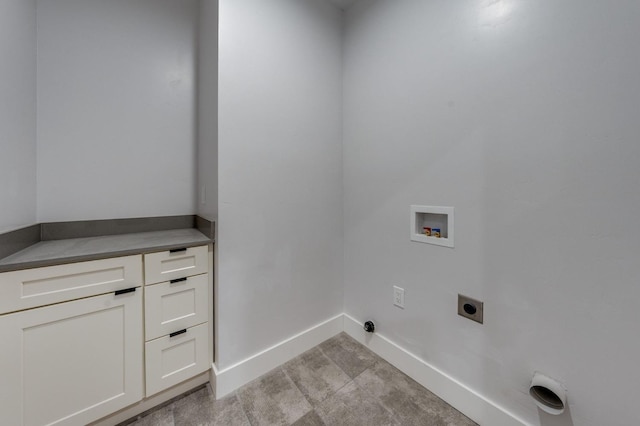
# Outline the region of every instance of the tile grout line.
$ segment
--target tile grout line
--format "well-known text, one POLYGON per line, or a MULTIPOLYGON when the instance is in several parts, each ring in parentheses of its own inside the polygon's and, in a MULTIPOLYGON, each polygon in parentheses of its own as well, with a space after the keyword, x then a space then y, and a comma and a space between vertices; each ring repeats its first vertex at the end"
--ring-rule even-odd
MULTIPOLYGON (((372 351, 367 348, 363 346, 363 348, 370 352, 374 355, 375 360, 372 366, 367 368, 357 375, 355 377, 351 378, 348 373, 341 368, 329 355, 325 354, 319 344, 320 351, 343 371, 351 380, 346 384, 341 387, 338 391, 346 386, 351 383, 352 383, 366 394, 374 399, 400 426, 402 424, 400 419, 384 404, 382 400, 367 390, 362 388, 356 381, 356 379, 368 371, 382 360, 379 356, 372 351)), ((346 335, 350 338, 352 337, 346 335)))
MULTIPOLYGON (((337 362, 322 349, 321 345, 318 345, 318 348, 323 355, 325 356, 333 363, 352 381, 353 379, 344 369, 337 364, 337 362)), ((330 340, 332 339, 327 339, 330 340)))
MULTIPOLYGON (((366 394, 371 397, 390 415, 392 419, 396 421, 398 425, 402 424, 399 418, 383 403, 381 399, 374 395, 370 392, 358 385, 355 379, 371 369, 371 367, 367 368, 353 378, 332 359, 329 355, 325 353, 320 344, 318 348, 324 356, 325 356, 345 374, 350 380, 333 393, 331 396, 337 394, 340 390, 353 383, 356 387, 363 391, 366 394)), ((373 365, 375 365, 381 361, 376 359, 373 365)), ((377 359, 379 356, 371 351, 371 352, 377 359)), ((325 398, 328 399, 329 397, 325 398)))
POLYGON ((324 356, 334 365, 347 377, 350 379, 347 382, 321 401, 318 402, 323 402, 331 397, 335 395, 342 389, 349 384, 353 382, 354 379, 350 377, 348 373, 343 369, 328 355, 324 352, 320 346, 321 345, 318 345, 318 349, 321 353, 324 356))
POLYGON ((368 390, 362 387, 357 383, 356 379, 361 376, 366 372, 372 370, 370 369, 380 361, 376 360, 372 367, 368 367, 364 371, 359 374, 352 380, 356 386, 366 394, 372 398, 396 421, 398 425, 402 425, 401 419, 389 408, 386 405, 381 399, 368 390))
POLYGON ((237 400, 239 404, 243 414, 247 421, 250 426, 255 426, 251 421, 246 411, 238 390, 239 389, 233 390, 233 394, 237 400))
POLYGON ((313 411, 315 411, 315 408, 313 404, 295 382, 289 375, 283 366, 287 364, 287 363, 299 358, 302 354, 297 357, 291 360, 279 367, 286 377, 290 380, 293 385, 303 397, 307 402, 311 408, 308 412, 305 413, 293 422, 294 423, 301 419, 308 414, 313 411))

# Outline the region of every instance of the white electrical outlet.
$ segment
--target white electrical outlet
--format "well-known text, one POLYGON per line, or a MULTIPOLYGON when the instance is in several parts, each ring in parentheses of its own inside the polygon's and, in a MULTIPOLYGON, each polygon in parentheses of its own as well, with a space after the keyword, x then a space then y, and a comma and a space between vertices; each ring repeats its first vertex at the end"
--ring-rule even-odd
POLYGON ((393 303, 394 305, 404 309, 404 305, 405 291, 404 289, 397 286, 393 286, 393 303))

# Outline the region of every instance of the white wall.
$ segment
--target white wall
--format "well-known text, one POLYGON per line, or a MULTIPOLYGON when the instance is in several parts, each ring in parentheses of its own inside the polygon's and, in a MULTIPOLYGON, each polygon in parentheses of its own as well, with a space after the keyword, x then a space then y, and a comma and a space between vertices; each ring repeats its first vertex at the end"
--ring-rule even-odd
POLYGON ((333 316, 342 312, 342 246, 341 77, 341 12, 325 0, 271 0, 221 0, 220 5, 219 62, 219 219, 217 246, 219 254, 217 320, 218 334, 217 367, 224 368, 333 316))
POLYGON ((35 130, 36 112, 36 7, 35 0, 0 0, 0 183, 0 233, 35 223, 36 219, 36 134, 35 130))
POLYGON ((195 133, 195 66, 197 1, 151 0, 95 0, 39 0, 38 8, 38 221, 50 221, 193 214, 196 208, 195 133))
POLYGON ((638 47, 640 2, 468 0, 463 1, 375 0, 359 3, 347 12, 345 46, 344 198, 345 220, 345 312, 359 319, 374 318, 379 332, 532 424, 602 426, 640 424, 636 387, 640 381, 637 303, 639 299, 640 207, 640 119, 640 51, 638 47), (409 242, 409 206, 413 204, 455 206, 455 249, 409 242), (527 384, 536 369, 564 381, 569 390, 570 415, 554 420, 537 412, 527 393, 527 384), (485 300, 485 322, 482 326, 456 315, 457 292, 485 300), (392 306, 392 284, 406 288, 406 308, 402 310, 392 306))
POLYGON ((218 147, 217 143, 218 133, 218 9, 218 0, 199 0, 198 51, 198 77, 197 81, 198 119, 197 154, 198 186, 198 203, 197 214, 210 220, 216 219, 218 212, 218 147))

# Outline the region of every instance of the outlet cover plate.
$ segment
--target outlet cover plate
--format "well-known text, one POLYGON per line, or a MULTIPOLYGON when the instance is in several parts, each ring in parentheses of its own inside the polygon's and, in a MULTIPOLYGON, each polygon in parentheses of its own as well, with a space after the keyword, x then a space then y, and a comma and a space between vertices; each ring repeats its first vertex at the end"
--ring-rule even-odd
POLYGON ((477 322, 483 325, 483 302, 473 298, 466 296, 458 294, 458 313, 459 315, 477 322))
POLYGON ((393 303, 394 305, 403 309, 405 308, 404 301, 405 291, 404 289, 397 286, 393 286, 393 294, 394 298, 393 299, 393 303))

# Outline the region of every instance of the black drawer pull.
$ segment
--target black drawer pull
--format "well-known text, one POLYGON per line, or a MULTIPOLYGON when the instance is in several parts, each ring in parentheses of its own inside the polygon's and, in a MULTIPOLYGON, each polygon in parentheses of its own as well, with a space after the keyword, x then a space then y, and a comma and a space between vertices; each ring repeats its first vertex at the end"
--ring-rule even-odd
POLYGON ((120 290, 115 291, 115 295, 117 296, 118 295, 135 292, 136 290, 136 288, 134 287, 132 288, 120 290))
POLYGON ((172 249, 168 251, 173 254, 173 253, 186 252, 187 250, 187 248, 179 248, 175 249, 172 249))
POLYGON ((170 334, 169 335, 170 338, 183 334, 187 332, 187 329, 182 329, 184 330, 177 331, 170 334))
POLYGON ((187 279, 188 278, 184 277, 182 278, 181 278, 170 280, 170 284, 174 284, 175 283, 187 281, 187 279))

